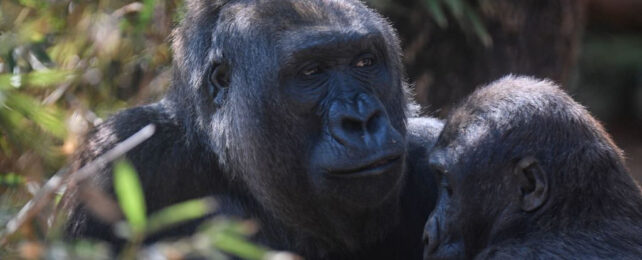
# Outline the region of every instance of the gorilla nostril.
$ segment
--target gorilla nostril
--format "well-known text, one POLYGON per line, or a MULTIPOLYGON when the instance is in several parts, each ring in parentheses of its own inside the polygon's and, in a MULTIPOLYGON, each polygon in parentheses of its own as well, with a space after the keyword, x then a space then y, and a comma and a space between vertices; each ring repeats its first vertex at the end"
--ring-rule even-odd
POLYGON ((363 131, 363 125, 362 121, 352 118, 347 117, 342 119, 341 126, 343 130, 344 131, 348 133, 358 133, 362 131, 363 131))
POLYGON ((381 124, 381 120, 383 119, 382 112, 380 111, 376 111, 367 119, 366 124, 366 128, 368 132, 373 133, 377 131, 380 128, 381 124))

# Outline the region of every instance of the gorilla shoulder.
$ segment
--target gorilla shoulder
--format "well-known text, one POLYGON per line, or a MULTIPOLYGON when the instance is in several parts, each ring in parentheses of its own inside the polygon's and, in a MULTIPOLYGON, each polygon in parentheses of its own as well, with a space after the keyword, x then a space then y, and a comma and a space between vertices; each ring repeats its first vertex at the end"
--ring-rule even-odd
MULTIPOLYGON (((110 149, 120 142, 131 136, 144 127, 149 124, 154 124, 156 132, 150 139, 134 149, 153 149, 158 147, 171 145, 175 141, 181 140, 169 140, 161 137, 165 134, 169 134, 169 132, 178 133, 178 126, 166 113, 162 103, 155 103, 153 104, 127 109, 120 112, 110 117, 98 125, 87 134, 85 142, 85 146, 81 147, 80 157, 82 164, 86 163, 110 149)), ((172 137, 181 137, 175 135, 172 137)))
MULTIPOLYGON (((422 217, 424 218, 420 221, 424 221, 435 206, 438 189, 433 171, 430 167, 427 159, 429 153, 435 144, 444 126, 444 121, 435 118, 423 117, 408 118, 407 129, 407 148, 406 191, 403 196, 403 200, 406 207, 414 207, 416 211, 424 212, 425 216, 419 215, 418 219, 422 217)), ((407 211, 412 212, 412 210, 407 211)))
MULTIPOLYGON (((79 150, 74 161, 73 167, 77 169, 94 160, 150 123, 155 126, 155 132, 153 136, 128 152, 125 158, 132 163, 138 174, 142 184, 148 212, 152 212, 172 204, 189 199, 201 197, 211 194, 221 186, 220 181, 212 181, 221 174, 211 174, 212 169, 217 170, 216 165, 210 165, 206 162, 216 162, 211 158, 199 158, 210 154, 199 152, 200 144, 187 142, 188 138, 177 122, 166 112, 170 110, 163 102, 127 109, 112 116, 88 133, 84 144, 79 150)), ((86 235, 118 244, 122 242, 109 232, 99 232, 85 223, 93 223, 98 220, 82 204, 77 185, 69 187, 62 205, 68 210, 71 219, 77 219, 68 225, 68 234, 73 237, 86 235)), ((111 164, 90 176, 89 181, 103 189, 110 195, 114 195, 111 164)), ((99 227, 105 223, 96 223, 99 227)))
MULTIPOLYGON (((432 175, 426 159, 430 151, 435 144, 444 126, 444 122, 440 119, 427 117, 414 117, 408 119, 407 128, 407 164, 408 168, 407 171, 409 174, 411 179, 418 178, 422 179, 425 185, 425 181, 432 182, 433 175, 432 175)), ((433 192, 433 189, 428 189, 425 187, 436 187, 431 183, 423 186, 423 191, 433 192)), ((434 194, 436 198, 436 188, 434 194)))
POLYGON ((407 126, 409 144, 413 146, 421 146, 429 149, 433 147, 443 128, 444 124, 442 120, 436 118, 428 117, 414 117, 408 119, 408 128, 407 126))

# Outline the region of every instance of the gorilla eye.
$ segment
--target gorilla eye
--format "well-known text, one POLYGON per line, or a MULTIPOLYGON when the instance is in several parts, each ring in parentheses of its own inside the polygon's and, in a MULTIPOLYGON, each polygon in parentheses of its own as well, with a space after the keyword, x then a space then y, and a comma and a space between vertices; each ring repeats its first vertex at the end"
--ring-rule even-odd
POLYGON ((310 65, 302 70, 300 73, 301 74, 304 76, 311 76, 316 75, 321 73, 321 67, 318 65, 310 65))
POLYGON ((374 56, 368 55, 367 56, 359 58, 355 63, 353 66, 357 68, 362 68, 372 66, 375 62, 374 56))

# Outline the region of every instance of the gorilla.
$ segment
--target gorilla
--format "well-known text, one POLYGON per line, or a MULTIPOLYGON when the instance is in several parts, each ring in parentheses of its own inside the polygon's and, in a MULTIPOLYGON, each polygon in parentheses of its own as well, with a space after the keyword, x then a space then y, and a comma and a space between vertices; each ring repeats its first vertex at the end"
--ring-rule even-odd
POLYGON ((425 251, 425 259, 569 259, 638 259, 642 254, 642 198, 640 189, 625 168, 622 153, 601 126, 587 111, 551 82, 525 77, 508 76, 476 91, 450 114, 442 133, 429 156, 429 164, 435 171, 439 188, 438 202, 424 230, 428 241, 425 251))
MULTIPOLYGON (((443 125, 440 120, 429 118, 411 118, 413 106, 405 86, 399 41, 395 32, 386 20, 357 0, 342 1, 334 0, 193 0, 187 2, 185 18, 173 34, 173 85, 163 99, 156 103, 121 111, 91 131, 74 164, 82 166, 148 124, 153 123, 157 129, 155 135, 125 155, 138 171, 143 188, 148 214, 175 203, 205 196, 216 196, 220 205, 217 214, 254 219, 262 226, 254 241, 275 249, 292 251, 310 259, 380 258, 391 259, 420 259, 423 251, 422 236, 424 224, 436 202, 437 188, 425 158, 443 125)), ((87 237, 105 240, 117 246, 123 242, 112 231, 112 227, 99 218, 82 202, 77 187, 70 187, 64 201, 69 214, 67 232, 71 238, 87 237)), ((113 195, 111 166, 107 166, 87 180, 113 195)), ((164 235, 175 236, 193 233, 193 226, 180 226, 164 235)))

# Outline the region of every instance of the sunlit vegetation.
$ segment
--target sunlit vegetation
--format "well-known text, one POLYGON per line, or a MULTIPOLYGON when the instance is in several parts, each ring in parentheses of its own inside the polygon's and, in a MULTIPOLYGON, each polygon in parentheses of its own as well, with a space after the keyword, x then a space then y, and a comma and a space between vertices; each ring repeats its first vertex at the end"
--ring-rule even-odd
POLYGON ((114 182, 117 198, 112 205, 121 205, 112 210, 125 219, 114 226, 120 236, 130 242, 118 256, 106 244, 89 240, 70 241, 64 238, 62 226, 66 214, 55 211, 70 175, 67 165, 86 131, 119 109, 156 100, 170 84, 171 53, 169 36, 172 28, 181 17, 182 1, 175 0, 165 1, 149 0, 139 1, 6 0, 0 2, 0 193, 0 259, 28 258, 78 259, 141 258, 158 255, 174 258, 197 256, 220 259, 231 255, 247 259, 264 259, 276 254, 268 249, 248 242, 247 237, 255 233, 258 227, 252 222, 217 217, 203 225, 194 236, 175 241, 165 241, 146 247, 141 243, 148 236, 183 222, 203 217, 216 211, 216 202, 211 198, 187 201, 146 216, 144 201, 136 172, 125 160, 114 161, 114 182))

